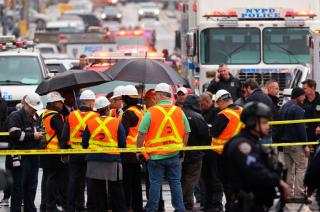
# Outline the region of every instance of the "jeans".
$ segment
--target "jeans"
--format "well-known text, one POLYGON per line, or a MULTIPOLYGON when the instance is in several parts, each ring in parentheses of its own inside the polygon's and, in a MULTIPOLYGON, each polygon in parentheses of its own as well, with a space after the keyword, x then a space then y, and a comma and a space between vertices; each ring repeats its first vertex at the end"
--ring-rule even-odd
POLYGON ((149 178, 150 182, 149 199, 146 208, 146 212, 157 212, 159 204, 160 196, 160 192, 164 176, 166 176, 168 180, 171 192, 171 197, 172 205, 175 209, 176 212, 184 212, 185 210, 180 179, 181 179, 181 162, 178 155, 173 157, 159 160, 151 160, 148 162, 149 178))
POLYGON ((22 200, 24 201, 24 212, 36 212, 37 210, 34 203, 38 182, 39 160, 39 156, 22 156, 21 161, 21 166, 12 168, 13 183, 12 187, 11 208, 10 212, 20 212, 21 208, 22 200))

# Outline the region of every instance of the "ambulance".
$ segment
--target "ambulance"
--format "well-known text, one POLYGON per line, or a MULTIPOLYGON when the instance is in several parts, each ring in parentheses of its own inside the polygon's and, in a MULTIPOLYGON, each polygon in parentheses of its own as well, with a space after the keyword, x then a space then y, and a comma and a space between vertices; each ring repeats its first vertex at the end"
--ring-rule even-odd
POLYGON ((179 3, 179 8, 182 14, 183 22, 187 26, 186 33, 182 33, 182 40, 185 40, 183 53, 185 58, 186 75, 195 86, 201 92, 205 90, 218 68, 219 64, 227 64, 232 74, 238 77, 242 82, 249 78, 253 78, 262 84, 271 79, 278 80, 281 92, 286 88, 291 88, 299 85, 310 73, 310 54, 308 46, 308 35, 310 30, 319 29, 320 24, 319 19, 319 0, 306 0, 302 1, 282 0, 270 0, 266 1, 254 0, 230 0, 221 2, 217 0, 186 0, 179 3))

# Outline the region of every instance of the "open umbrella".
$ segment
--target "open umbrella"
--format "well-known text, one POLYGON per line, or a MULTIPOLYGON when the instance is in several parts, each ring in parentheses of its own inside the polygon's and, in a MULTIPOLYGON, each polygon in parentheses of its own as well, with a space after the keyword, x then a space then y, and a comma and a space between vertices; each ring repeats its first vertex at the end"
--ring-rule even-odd
POLYGON ((104 73, 111 76, 112 80, 126 81, 130 82, 134 82, 144 84, 157 84, 163 82, 172 85, 185 84, 185 80, 173 69, 169 66, 159 61, 148 59, 132 59, 130 60, 124 60, 119 62, 110 68, 106 71, 104 73))
POLYGON ((69 70, 54 77, 50 79, 46 80, 39 84, 39 85, 36 90, 36 92, 40 95, 44 95, 52 91, 54 91, 66 89, 79 89, 92 86, 101 84, 112 80, 111 79, 107 74, 95 71, 75 70, 69 70))

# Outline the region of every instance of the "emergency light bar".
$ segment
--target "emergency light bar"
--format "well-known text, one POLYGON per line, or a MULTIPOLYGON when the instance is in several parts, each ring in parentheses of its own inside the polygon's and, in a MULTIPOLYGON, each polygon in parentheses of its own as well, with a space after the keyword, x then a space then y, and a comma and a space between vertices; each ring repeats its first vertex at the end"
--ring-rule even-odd
POLYGON ((231 11, 222 12, 220 11, 216 11, 206 12, 204 16, 202 16, 207 18, 214 17, 237 17, 237 12, 233 10, 229 10, 231 11))
POLYGON ((147 52, 143 51, 137 52, 131 52, 119 51, 117 52, 95 52, 91 54, 88 58, 89 59, 123 59, 128 58, 126 59, 135 58, 141 58, 158 59, 163 59, 163 55, 161 53, 153 52, 147 52))
POLYGON ((312 18, 316 16, 316 14, 312 11, 296 11, 288 10, 290 11, 286 11, 285 16, 286 17, 307 17, 312 18))
POLYGON ((16 38, 14 35, 11 35, 7 36, 0 36, 0 43, 4 43, 13 42, 17 39, 16 38))

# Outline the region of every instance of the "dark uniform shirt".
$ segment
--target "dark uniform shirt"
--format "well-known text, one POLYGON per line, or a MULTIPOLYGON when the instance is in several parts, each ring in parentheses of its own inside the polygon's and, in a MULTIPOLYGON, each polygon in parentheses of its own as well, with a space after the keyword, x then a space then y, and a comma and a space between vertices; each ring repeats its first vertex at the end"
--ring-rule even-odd
POLYGON ((218 83, 215 79, 211 81, 208 87, 207 91, 211 92, 211 93, 215 94, 218 90, 223 89, 227 90, 231 95, 234 101, 240 98, 241 90, 241 84, 240 80, 236 78, 232 75, 230 73, 230 78, 227 80, 225 80, 221 79, 218 83))
POLYGON ((254 195, 254 204, 260 204, 269 207, 273 204, 273 200, 275 197, 275 187, 279 186, 280 179, 279 175, 270 167, 269 156, 266 152, 270 150, 262 146, 258 138, 250 133, 248 130, 244 129, 238 136, 236 136, 226 143, 223 151, 224 171, 224 183, 228 189, 227 194, 236 194, 242 191, 249 193, 252 192, 254 195))
MULTIPOLYGON (((318 92, 316 92, 316 98, 311 102, 307 99, 305 99, 304 103, 301 105, 305 112, 304 115, 305 119, 307 119, 320 118, 320 96, 318 92)), ((319 127, 319 123, 315 122, 310 122, 312 123, 306 123, 307 131, 308 141, 315 141, 317 140, 319 136, 316 136, 315 131, 317 127, 318 125, 319 127)))

